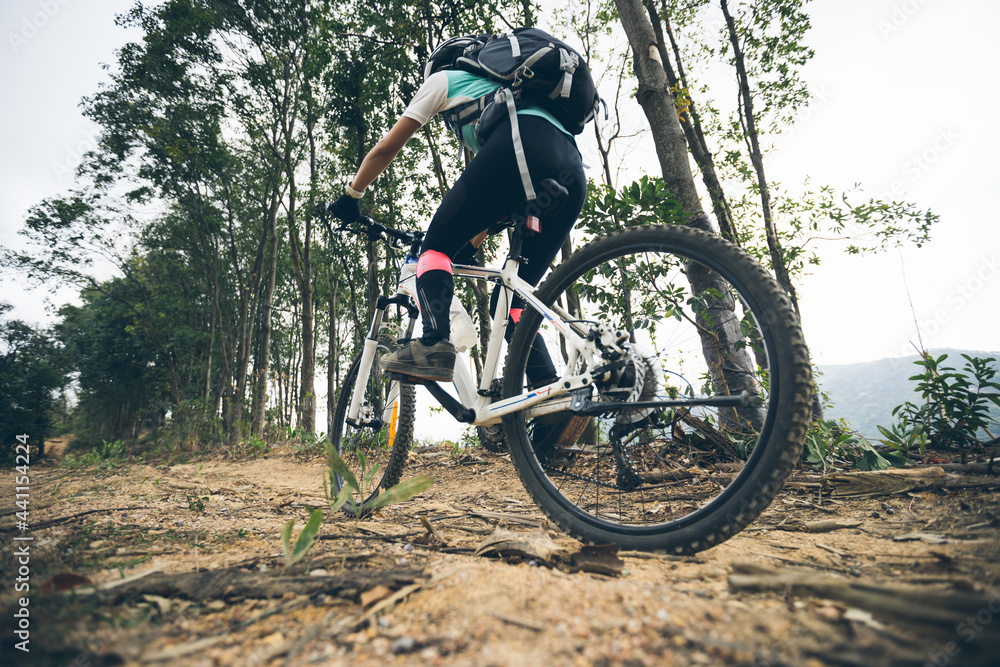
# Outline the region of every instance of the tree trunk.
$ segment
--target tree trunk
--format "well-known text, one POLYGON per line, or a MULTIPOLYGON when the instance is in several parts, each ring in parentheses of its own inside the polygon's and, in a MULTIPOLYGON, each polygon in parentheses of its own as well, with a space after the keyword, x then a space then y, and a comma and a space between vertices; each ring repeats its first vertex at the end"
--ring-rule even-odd
POLYGON ((670 93, 658 45, 650 21, 639 0, 615 0, 621 22, 632 48, 634 68, 638 81, 637 98, 649 123, 666 190, 674 196, 687 214, 693 217, 703 212, 690 167, 686 140, 678 120, 676 106, 670 93))
POLYGON ((258 344, 258 351, 256 367, 256 384, 253 396, 251 434, 262 438, 264 431, 270 361, 270 346, 272 327, 272 310, 276 279, 278 242, 276 220, 278 200, 275 192, 272 198, 272 206, 268 214, 269 244, 270 260, 267 281, 262 303, 261 321, 258 344))
POLYGON ((339 345, 336 322, 338 284, 335 279, 330 284, 329 313, 328 349, 327 370, 327 434, 330 439, 334 431, 333 419, 336 407, 337 399, 336 393, 339 345))
MULTIPOLYGON (((639 0, 614 0, 632 49, 638 84, 637 98, 649 122, 667 191, 671 193, 690 216, 690 225, 714 233, 711 223, 702 210, 690 167, 686 140, 679 121, 676 107, 667 87, 667 80, 657 41, 650 21, 639 0)), ((711 306, 711 319, 715 327, 699 331, 705 359, 717 391, 738 392, 744 388, 757 392, 748 385, 746 370, 753 370, 754 366, 745 349, 737 349, 736 343, 743 340, 732 300, 716 301, 711 306)), ((685 269, 693 294, 711 294, 716 287, 719 276, 691 262, 685 269)), ((748 424, 753 428, 761 422, 760 410, 754 405, 741 409, 738 415, 726 410, 720 413, 724 427, 734 430, 744 430, 748 424)))
POLYGON ((731 212, 716 172, 713 157, 708 148, 695 106, 687 84, 679 49, 674 39, 668 16, 660 16, 651 0, 644 0, 657 41, 657 45, 664 67, 664 71, 671 89, 683 93, 687 98, 686 109, 678 115, 691 154, 699 168, 703 180, 712 202, 713 212, 719 225, 721 235, 728 240, 738 244, 738 238, 732 218, 731 212), (661 23, 665 23, 666 32, 670 37, 671 49, 677 69, 676 73, 671 65, 661 23))
POLYGON ((734 60, 738 78, 742 108, 741 118, 747 138, 749 155, 755 171, 760 195, 767 242, 773 270, 776 278, 791 300, 794 307, 798 313, 797 295, 790 279, 777 235, 770 203, 770 194, 764 170, 762 153, 760 147, 748 77, 745 67, 745 60, 736 30, 734 21, 728 9, 727 0, 721 0, 721 8, 726 21, 730 42, 733 48, 734 60))

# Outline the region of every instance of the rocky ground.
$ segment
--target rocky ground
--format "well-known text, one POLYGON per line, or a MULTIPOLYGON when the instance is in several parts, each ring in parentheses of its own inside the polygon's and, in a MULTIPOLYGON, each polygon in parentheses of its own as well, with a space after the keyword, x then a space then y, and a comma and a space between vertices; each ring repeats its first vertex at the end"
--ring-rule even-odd
POLYGON ((289 518, 300 529, 312 508, 323 506, 324 459, 284 449, 252 461, 211 460, 166 466, 131 463, 112 468, 64 468, 49 459, 30 466, 30 512, 27 531, 17 529, 15 470, 0 475, 0 528, 5 546, 0 554, 0 624, 7 624, 0 656, 4 665, 657 665, 995 665, 1000 641, 1000 495, 988 478, 949 475, 921 489, 857 498, 830 498, 813 475, 799 474, 764 515, 736 538, 693 557, 587 550, 548 524, 524 493, 507 457, 441 447, 412 454, 408 474, 431 474, 436 483, 421 495, 358 523, 340 515, 326 516, 317 542, 298 565, 285 567, 279 536, 289 518), (17 536, 30 536, 30 654, 14 649, 19 602, 17 536))

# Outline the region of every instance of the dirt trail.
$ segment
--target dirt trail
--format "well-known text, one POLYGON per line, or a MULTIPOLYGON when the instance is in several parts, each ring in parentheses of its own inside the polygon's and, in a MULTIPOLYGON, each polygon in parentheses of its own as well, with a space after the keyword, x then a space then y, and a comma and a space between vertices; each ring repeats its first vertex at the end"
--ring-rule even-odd
MULTIPOLYGON (((581 545, 549 526, 524 493, 507 458, 479 452, 456 458, 445 448, 412 455, 408 474, 431 473, 437 482, 423 495, 357 524, 342 516, 326 517, 319 539, 302 564, 285 570, 278 538, 284 523, 295 518, 298 532, 312 507, 323 505, 323 460, 278 452, 259 460, 239 462, 216 460, 163 467, 136 464, 109 470, 69 470, 42 463, 31 466, 31 586, 31 593, 32 636, 30 660, 3 641, 2 664, 351 665, 922 665, 996 664, 989 652, 1000 644, 1000 566, 998 561, 1000 498, 995 491, 928 491, 835 503, 795 489, 786 490, 751 528, 727 542, 691 558, 621 553, 623 571, 617 576, 547 566, 524 559, 477 557, 476 548, 497 528, 528 532, 543 527, 566 553, 580 552, 581 545), (99 586, 152 570, 156 572, 94 598, 85 584, 73 598, 58 589, 74 586, 73 574, 99 586), (819 533, 789 530, 824 518, 855 526, 819 533), (752 593, 739 582, 777 576, 785 588, 752 593), (794 582, 795 572, 809 572, 808 583, 831 585, 817 592, 794 582), (954 601, 959 615, 935 616, 954 601), (432 521, 437 538, 421 524, 421 516, 432 521), (896 589, 917 596, 895 598, 896 589), (263 593, 244 590, 253 582, 263 593)), ((9 545, 0 556, 0 618, 12 619, 16 563, 9 545)), ((3 472, 0 506, 14 498, 13 471, 3 472)), ((4 507, 1 527, 10 546, 16 507, 4 507)))

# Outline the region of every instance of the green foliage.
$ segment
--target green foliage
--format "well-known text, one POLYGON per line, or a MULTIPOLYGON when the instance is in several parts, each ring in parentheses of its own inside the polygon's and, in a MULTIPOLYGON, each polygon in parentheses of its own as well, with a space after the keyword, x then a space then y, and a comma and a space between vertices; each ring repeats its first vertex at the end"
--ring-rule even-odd
POLYGON ((864 437, 854 432, 844 423, 831 420, 817 420, 811 427, 807 433, 803 455, 805 464, 824 470, 835 467, 852 466, 861 470, 882 470, 892 466, 901 467, 908 461, 903 453, 892 451, 879 451, 864 437))
POLYGON ((663 178, 645 175, 638 180, 616 192, 608 186, 591 182, 577 228, 594 237, 602 236, 622 228, 651 224, 678 224, 687 219, 680 205, 666 189, 663 178))
POLYGON ((975 357, 965 354, 960 355, 967 361, 961 371, 942 364, 949 356, 944 353, 936 358, 926 352, 914 363, 925 370, 909 379, 918 383, 915 390, 923 401, 919 404, 908 401, 892 410, 898 421, 890 430, 880 427, 886 443, 899 448, 916 446, 922 449, 928 444, 940 448, 966 449, 996 442, 996 437, 989 428, 997 429, 997 422, 990 414, 991 407, 1000 407, 1000 384, 993 380, 997 372, 993 365, 997 359, 975 357))
POLYGON ((928 441, 925 431, 924 424, 919 422, 911 424, 906 416, 900 415, 899 421, 887 428, 881 425, 876 426, 883 437, 880 441, 892 449, 902 452, 917 450, 921 455, 925 454, 928 441))
POLYGON ((100 444, 92 447, 87 451, 80 453, 73 451, 66 454, 61 462, 61 467, 72 468, 88 468, 115 469, 129 460, 134 460, 122 439, 111 442, 104 441, 100 444))
POLYGON ((65 385, 62 352, 48 333, 34 329, 22 321, 2 319, 11 308, 8 304, 0 304, 0 407, 0 458, 0 467, 11 465, 15 462, 16 435, 29 435, 27 445, 40 452, 51 426, 56 402, 56 392, 65 385))
POLYGON ((907 459, 901 452, 887 452, 881 453, 875 449, 867 439, 863 436, 858 436, 858 456, 855 462, 855 467, 861 470, 883 470, 891 466, 900 467, 905 466, 907 459))
POLYGON ((254 435, 250 435, 245 440, 240 442, 236 447, 231 448, 229 452, 231 457, 235 459, 254 459, 263 457, 270 452, 271 446, 267 441, 254 435))
POLYGON ((353 504, 353 513, 359 518, 380 508, 405 501, 430 487, 434 482, 433 476, 419 475, 402 481, 398 484, 383 491, 375 497, 365 500, 366 494, 361 489, 371 489, 376 475, 379 471, 378 465, 368 468, 362 453, 357 453, 361 463, 362 481, 361 483, 340 456, 332 444, 327 442, 328 469, 324 481, 324 490, 332 512, 338 511, 349 502, 353 504), (335 474, 345 482, 339 494, 333 495, 335 474))
POLYGON ((172 410, 171 419, 156 433, 155 438, 160 447, 166 452, 174 454, 194 452, 203 452, 224 441, 222 419, 213 413, 213 404, 204 398, 184 400, 172 410))
POLYGON ((188 507, 192 512, 205 513, 206 506, 210 499, 210 496, 187 495, 188 507))
MULTIPOLYGON (((720 63, 732 68, 736 80, 736 54, 719 3, 705 0, 667 0, 656 8, 662 20, 670 25, 669 40, 677 44, 674 68, 686 72, 675 99, 684 112, 695 110, 708 148, 714 156, 714 167, 725 188, 725 208, 737 228, 737 240, 763 264, 797 279, 823 258, 815 249, 816 241, 838 241, 848 254, 878 252, 907 242, 919 246, 927 242, 940 217, 909 202, 889 201, 866 195, 859 185, 843 193, 828 186, 814 187, 807 178, 802 185, 788 186, 772 181, 767 184, 775 238, 769 239, 763 229, 765 223, 758 172, 751 160, 748 122, 742 91, 696 81, 699 72, 716 71, 720 63)), ((793 130, 815 100, 802 73, 815 54, 808 42, 812 21, 804 0, 736 0, 728 3, 739 45, 753 107, 752 118, 764 164, 781 136, 793 130)))
POLYGON ((299 561, 313 544, 319 532, 323 516, 323 510, 318 508, 312 511, 293 548, 290 547, 291 537, 295 519, 287 521, 281 535, 281 543, 287 566, 290 566, 299 561))
MULTIPOLYGON (((139 36, 120 50, 108 70, 110 83, 82 101, 83 113, 100 128, 95 150, 85 156, 74 191, 41 202, 30 211, 23 231, 29 252, 0 251, 0 263, 36 281, 70 284, 84 291, 82 306, 64 310, 61 334, 79 378, 78 436, 91 443, 132 437, 150 425, 167 427, 159 436, 177 451, 225 439, 230 451, 261 449, 259 438, 279 433, 301 415, 310 369, 329 335, 331 363, 350 356, 372 297, 365 288, 370 265, 383 292, 391 287, 391 263, 374 256, 363 240, 321 238, 312 215, 320 201, 334 199, 345 178, 396 119, 421 82, 422 61, 441 40, 455 34, 502 31, 500 15, 533 17, 532 3, 504 0, 498 3, 456 2, 303 3, 292 0, 249 0, 239 3, 168 0, 135 4, 118 22, 139 36), (109 280, 94 277, 98 259, 111 262, 119 275, 109 280), (274 410, 269 425, 260 420, 264 405, 274 410), (136 208, 156 213, 137 219, 136 208)), ((433 124, 407 145, 364 203, 370 213, 395 220, 423 220, 462 167, 445 146, 449 136, 441 124, 433 124)))
MULTIPOLYGON (((908 243, 920 247, 929 241, 933 226, 940 221, 939 216, 929 210, 923 210, 909 202, 884 200, 870 196, 858 185, 847 191, 836 191, 829 186, 814 187, 807 178, 797 193, 779 183, 771 182, 772 210, 778 224, 777 233, 781 248, 781 259, 792 275, 803 275, 810 266, 820 265, 822 259, 816 240, 838 243, 848 255, 863 255, 876 253, 908 243)), ((759 229, 762 220, 757 192, 746 192, 732 201, 733 210, 745 226, 740 228, 739 243, 764 264, 772 261, 759 229)))

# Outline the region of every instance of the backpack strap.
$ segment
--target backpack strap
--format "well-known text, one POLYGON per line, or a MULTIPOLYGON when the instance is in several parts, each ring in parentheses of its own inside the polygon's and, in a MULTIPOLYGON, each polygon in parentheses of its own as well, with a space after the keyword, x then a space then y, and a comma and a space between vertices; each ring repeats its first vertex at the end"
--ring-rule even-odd
MULTIPOLYGON (((533 201, 536 197, 529 172, 520 135, 515 95, 509 88, 500 88, 495 92, 448 109, 442 115, 446 123, 456 135, 460 143, 462 143, 461 127, 474 121, 480 117, 484 109, 491 103, 501 104, 506 106, 511 123, 511 135, 517 163, 520 175, 527 199, 533 201)), ((572 71, 567 74, 572 78, 572 71)))
POLYGON ((457 131, 458 128, 476 120, 482 113, 485 108, 493 98, 493 94, 491 93, 477 99, 457 105, 446 110, 441 114, 445 121, 452 129, 457 131))
POLYGON ((579 56, 575 53, 573 53, 564 48, 559 48, 560 64, 560 68, 564 73, 560 85, 557 85, 549 96, 552 100, 558 97, 565 98, 569 98, 571 94, 572 82, 573 76, 579 63, 579 56))
POLYGON ((513 94, 508 88, 501 88, 495 95, 496 104, 505 103, 511 123, 511 130, 513 146, 520 175, 526 196, 529 201, 536 199, 536 194, 533 187, 526 160, 520 134, 516 107, 513 94))

